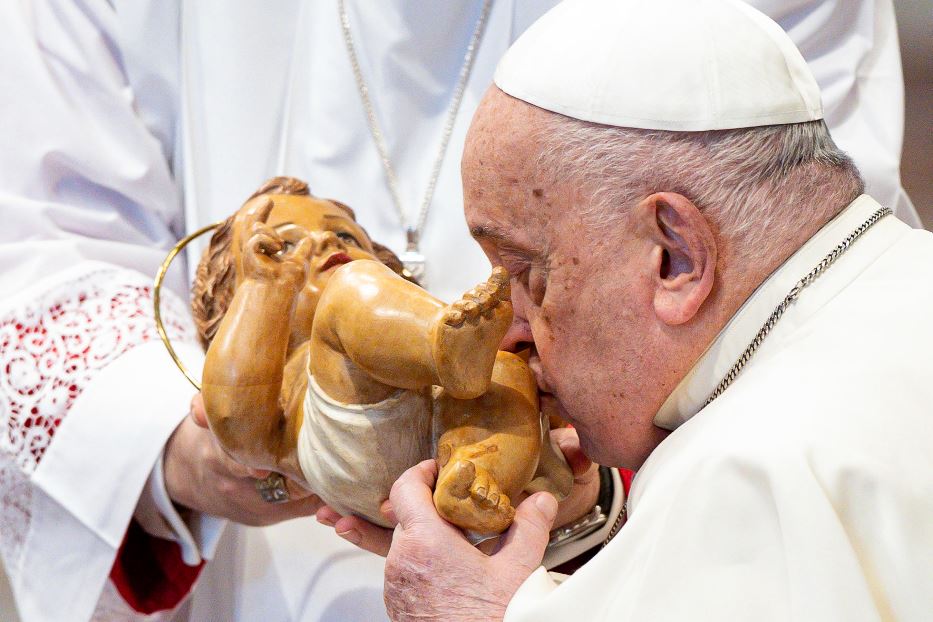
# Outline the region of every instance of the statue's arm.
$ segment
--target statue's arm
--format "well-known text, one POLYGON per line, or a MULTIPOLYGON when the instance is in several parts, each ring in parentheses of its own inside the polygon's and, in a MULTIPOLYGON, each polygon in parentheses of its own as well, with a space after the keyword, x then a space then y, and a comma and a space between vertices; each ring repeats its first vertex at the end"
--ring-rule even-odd
POLYGON ((275 469, 294 451, 294 436, 287 432, 282 395, 284 373, 296 296, 304 281, 308 249, 304 243, 291 253, 280 255, 274 238, 261 225, 246 244, 243 264, 246 275, 239 285, 207 353, 203 374, 202 391, 211 428, 226 451, 239 461, 251 467, 275 469))
POLYGON ((276 283, 249 279, 241 283, 207 353, 203 374, 202 391, 211 428, 224 448, 241 462, 259 468, 274 468, 269 459, 279 451, 283 415, 280 399, 294 293, 276 283))

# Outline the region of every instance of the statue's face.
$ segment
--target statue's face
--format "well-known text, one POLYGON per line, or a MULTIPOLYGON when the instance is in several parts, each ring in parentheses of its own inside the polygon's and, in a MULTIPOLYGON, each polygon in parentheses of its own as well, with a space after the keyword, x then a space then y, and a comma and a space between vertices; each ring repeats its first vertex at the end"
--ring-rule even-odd
MULTIPOLYGON (((270 195, 274 204, 267 220, 287 245, 296 244, 304 237, 311 236, 314 241, 305 284, 297 298, 290 345, 295 346, 310 338, 314 312, 321 293, 330 277, 341 265, 357 259, 377 260, 371 241, 365 232, 344 209, 332 202, 309 196, 276 194, 270 195)), ((250 234, 235 227, 233 243, 238 275, 243 274, 241 262, 243 245, 250 234)))

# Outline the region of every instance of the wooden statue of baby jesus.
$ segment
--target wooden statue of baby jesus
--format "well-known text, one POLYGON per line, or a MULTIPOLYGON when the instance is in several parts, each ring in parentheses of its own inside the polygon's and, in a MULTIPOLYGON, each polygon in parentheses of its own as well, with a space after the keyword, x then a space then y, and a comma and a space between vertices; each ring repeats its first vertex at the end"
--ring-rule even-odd
POLYGON ((520 492, 546 490, 563 499, 573 482, 570 469, 549 443, 539 410, 535 380, 522 358, 497 348, 512 319, 508 274, 501 268, 453 304, 445 304, 399 274, 402 266, 390 251, 372 242, 345 205, 311 196, 305 183, 289 178, 271 179, 216 231, 197 270, 193 307, 202 337, 209 344, 201 389, 210 426, 225 451, 245 466, 278 471, 317 494, 336 510, 388 526, 379 509, 401 472, 422 460, 435 456, 440 470, 433 499, 440 515, 478 540, 503 532, 515 517, 512 502, 520 492))

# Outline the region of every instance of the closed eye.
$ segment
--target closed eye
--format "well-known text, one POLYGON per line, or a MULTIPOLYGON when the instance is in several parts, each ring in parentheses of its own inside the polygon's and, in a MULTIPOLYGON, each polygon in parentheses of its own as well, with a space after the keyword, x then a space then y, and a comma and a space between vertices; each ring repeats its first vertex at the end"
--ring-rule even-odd
POLYGON ((339 239, 344 242, 351 244, 359 248, 363 247, 355 236, 347 232, 339 231, 335 233, 339 239))
POLYGON ((499 249, 497 253, 502 264, 509 272, 512 277, 517 277, 528 270, 531 264, 528 257, 525 253, 503 249, 499 249))
POLYGON ((534 257, 530 258, 526 253, 502 249, 499 253, 499 258, 503 265, 510 273, 514 283, 526 291, 532 304, 540 306, 542 304, 547 287, 547 279, 548 271, 546 263, 542 260, 534 257))

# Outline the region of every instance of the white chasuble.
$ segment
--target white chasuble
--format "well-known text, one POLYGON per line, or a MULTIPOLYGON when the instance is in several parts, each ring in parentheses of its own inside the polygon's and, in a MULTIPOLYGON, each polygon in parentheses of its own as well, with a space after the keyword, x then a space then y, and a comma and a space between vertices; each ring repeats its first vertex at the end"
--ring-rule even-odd
POLYGON ((864 194, 799 250, 753 294, 661 409, 655 423, 676 430, 653 452, 633 481, 627 523, 605 549, 559 586, 540 568, 523 584, 509 605, 505 621, 733 621, 802 620, 825 621, 928 620, 933 609, 933 384, 933 233, 912 230, 892 216, 882 219, 802 293, 776 325, 734 384, 707 408, 702 405, 779 302, 806 273, 880 206, 864 194))
MULTIPOLYGON (((308 178, 314 191, 346 200, 374 237, 399 249, 402 241, 354 86, 333 0, 119 0, 72 3, 35 0, 0 3, 0 53, 13 61, 0 64, 0 143, 15 146, 0 153, 0 296, 5 314, 15 299, 49 287, 100 261, 133 272, 124 285, 151 278, 166 251, 181 234, 228 215, 269 175, 286 173, 308 178)), ((174 426, 186 416, 191 392, 156 342, 108 363, 109 373, 95 375, 70 409, 51 410, 38 403, 43 418, 61 411, 69 427, 48 446, 44 486, 74 493, 48 499, 19 461, 20 453, 2 445, 0 490, 16 525, 4 520, 5 567, 24 619, 87 619, 97 603, 134 504, 143 492, 137 470, 144 456, 153 480, 161 480, 158 456, 174 426), (128 431, 107 427, 127 414, 128 394, 146 407, 133 410, 139 424, 128 431), (108 467, 79 472, 88 478, 69 488, 73 471, 50 466, 96 462, 108 467), (100 429, 111 429, 110 442, 81 443, 100 429), (60 541, 71 547, 72 555, 63 558, 60 541)), ((309 518, 257 530, 230 524, 215 552, 206 515, 192 518, 188 535, 171 528, 196 559, 211 557, 189 602, 167 615, 194 620, 381 619, 382 560, 351 546, 309 518)), ((890 0, 853 0, 849 2, 755 0, 754 4, 776 19, 800 47, 822 89, 827 121, 839 142, 865 172, 871 190, 887 205, 896 206, 903 114, 897 43, 890 0)), ((467 42, 481 3, 347 1, 365 70, 407 198, 417 203, 433 158, 436 134, 462 59, 457 48, 467 42), (453 41, 443 58, 433 48, 453 41)), ((489 269, 463 223, 459 163, 465 129, 505 47, 557 0, 496 0, 443 165, 423 242, 437 294, 449 300, 485 277, 489 269)), ((184 296, 186 278, 179 268, 169 275, 170 287, 184 296)), ((0 423, 20 434, 19 420, 0 409, 0 423)), ((126 318, 106 334, 124 334, 136 319, 126 318)), ((35 296, 12 311, 18 314, 44 301, 35 296)), ((168 501, 165 520, 173 526, 180 520, 168 501)), ((19 399, 19 387, 8 384, 3 398, 19 399)), ((200 362, 194 347, 185 361, 196 370, 200 362)), ((896 310, 880 322, 909 321, 896 310)), ((104 327, 97 324, 77 337, 87 339, 104 327)), ((13 349, 32 346, 13 334, 13 349)))

